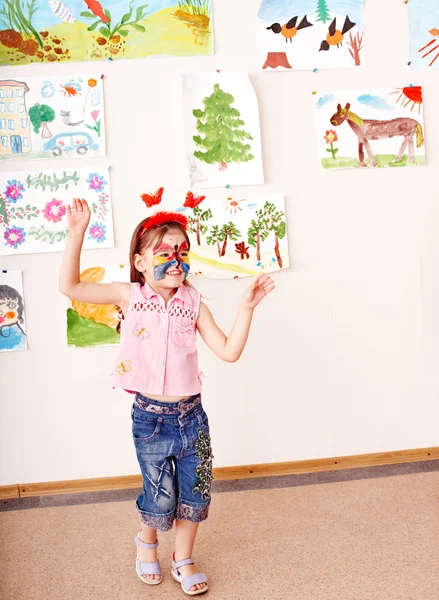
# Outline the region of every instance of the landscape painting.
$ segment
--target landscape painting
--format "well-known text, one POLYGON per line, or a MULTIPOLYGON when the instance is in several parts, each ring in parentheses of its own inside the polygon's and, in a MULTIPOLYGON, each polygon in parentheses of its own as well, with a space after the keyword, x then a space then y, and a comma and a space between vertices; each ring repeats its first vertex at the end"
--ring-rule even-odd
POLYGON ((208 278, 223 279, 253 276, 289 267, 288 243, 284 199, 281 195, 275 195, 240 197, 228 197, 211 199, 188 192, 183 206, 179 209, 189 220, 191 274, 208 278))
POLYGON ((258 61, 262 69, 312 70, 348 68, 364 66, 366 61, 363 25, 363 0, 262 0, 258 11, 257 31, 258 61))
POLYGON ((147 57, 154 56, 175 56, 208 55, 213 53, 212 0, 89 0, 2 0, 0 11, 0 65, 16 65, 34 63, 48 63, 147 57))
POLYGON ((74 198, 83 198, 87 201, 91 211, 91 221, 85 234, 83 249, 92 249, 114 247, 114 239, 109 169, 95 166, 91 163, 88 169, 75 169, 36 171, 4 172, 0 173, 0 255, 8 255, 63 251, 68 233, 66 222, 67 208, 74 198))
POLYGON ((419 69, 428 69, 430 68, 439 69, 439 4, 438 0, 411 0, 408 2, 409 20, 410 44, 410 64, 412 68, 419 69))
POLYGON ((56 76, 0 79, 0 160, 56 158, 73 158, 105 156, 105 123, 103 89, 103 80, 101 75, 78 75, 62 77, 56 76))
POLYGON ((422 88, 418 86, 409 86, 400 88, 358 91, 353 90, 324 93, 315 96, 316 100, 315 108, 317 132, 318 148, 321 165, 324 169, 416 166, 425 164, 424 125, 422 99, 422 88))
POLYGON ((247 73, 228 71, 214 72, 187 74, 183 75, 183 103, 186 147, 191 187, 204 188, 264 184, 262 160, 258 100, 247 73))
MULTIPOLYGON (((70 300, 67 312, 67 339, 69 347, 90 347, 119 345, 120 336, 120 324, 122 313, 121 308, 114 305, 96 305, 70 300)), ((102 283, 125 282, 130 283, 130 267, 121 265, 119 266, 99 266, 88 268, 81 273, 80 280, 86 282, 102 283)))

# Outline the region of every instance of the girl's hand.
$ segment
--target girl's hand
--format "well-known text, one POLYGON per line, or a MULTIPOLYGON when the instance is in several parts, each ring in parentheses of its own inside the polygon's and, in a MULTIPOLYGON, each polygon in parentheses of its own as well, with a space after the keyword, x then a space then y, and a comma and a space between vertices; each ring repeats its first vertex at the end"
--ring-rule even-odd
POLYGON ((244 308, 250 309, 254 309, 262 300, 266 295, 275 289, 275 284, 273 280, 269 275, 264 274, 257 277, 256 278, 251 285, 245 292, 243 296, 242 304, 244 308))
POLYGON ((67 225, 69 233, 76 236, 83 236, 89 224, 90 220, 91 212, 86 201, 87 200, 75 198, 73 201, 72 206, 68 204, 67 207, 67 225))

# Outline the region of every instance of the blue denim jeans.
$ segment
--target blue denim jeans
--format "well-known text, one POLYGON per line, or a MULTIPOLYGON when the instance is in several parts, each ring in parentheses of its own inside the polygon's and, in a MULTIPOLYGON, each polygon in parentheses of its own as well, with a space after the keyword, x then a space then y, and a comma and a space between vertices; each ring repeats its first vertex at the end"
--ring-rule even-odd
POLYGON ((137 393, 132 410, 132 433, 137 456, 143 479, 143 489, 137 500, 137 506, 142 522, 151 527, 163 531, 167 531, 172 528, 174 519, 201 522, 207 518, 211 499, 210 492, 212 476, 212 456, 208 418, 202 406, 200 394, 179 402, 173 403, 155 401, 137 393))

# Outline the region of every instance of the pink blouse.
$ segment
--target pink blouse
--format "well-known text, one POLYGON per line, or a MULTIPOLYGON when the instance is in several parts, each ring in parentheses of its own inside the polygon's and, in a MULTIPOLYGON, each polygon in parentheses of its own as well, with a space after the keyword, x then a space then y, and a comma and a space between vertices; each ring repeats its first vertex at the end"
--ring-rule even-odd
POLYGON ((164 300, 147 284, 132 283, 130 301, 128 311, 121 323, 121 337, 116 366, 112 376, 115 387, 120 387, 132 393, 139 392, 146 394, 178 396, 190 396, 200 393, 201 387, 198 366, 198 353, 196 347, 196 326, 201 298, 201 293, 182 284, 166 307, 164 300))

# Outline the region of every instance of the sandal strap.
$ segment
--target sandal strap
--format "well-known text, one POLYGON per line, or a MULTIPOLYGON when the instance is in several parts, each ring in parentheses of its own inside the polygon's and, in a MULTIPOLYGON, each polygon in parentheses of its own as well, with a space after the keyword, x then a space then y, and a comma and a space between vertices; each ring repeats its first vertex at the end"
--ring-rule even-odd
POLYGON ((192 558, 187 558, 189 559, 186 559, 176 562, 173 560, 172 561, 174 570, 175 569, 177 569, 183 566, 194 564, 194 562, 192 558))
POLYGON ((156 574, 161 575, 161 569, 159 561, 153 562, 147 562, 141 561, 136 560, 136 570, 139 575, 151 575, 156 574))
POLYGON ((192 586, 203 583, 207 583, 207 576, 203 573, 198 573, 196 574, 187 576, 183 578, 181 584, 186 591, 189 591, 192 586))
POLYGON ((159 544, 158 541, 158 540, 153 544, 149 544, 145 543, 142 541, 136 536, 134 539, 137 546, 146 549, 153 549, 157 548, 159 544))

